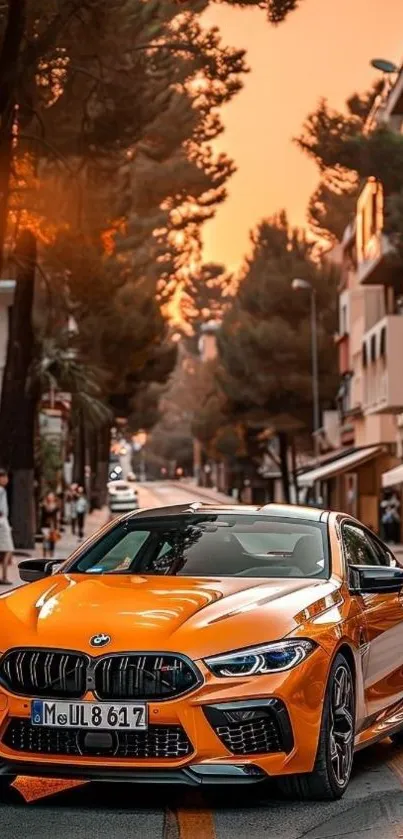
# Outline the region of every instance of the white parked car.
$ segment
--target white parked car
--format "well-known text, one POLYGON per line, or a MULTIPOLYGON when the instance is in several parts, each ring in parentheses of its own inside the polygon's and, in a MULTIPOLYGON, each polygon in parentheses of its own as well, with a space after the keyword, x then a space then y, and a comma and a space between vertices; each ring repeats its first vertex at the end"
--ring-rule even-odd
POLYGON ((129 512, 138 508, 138 497, 136 488, 131 484, 124 480, 115 480, 108 483, 108 504, 110 511, 113 516, 129 512))

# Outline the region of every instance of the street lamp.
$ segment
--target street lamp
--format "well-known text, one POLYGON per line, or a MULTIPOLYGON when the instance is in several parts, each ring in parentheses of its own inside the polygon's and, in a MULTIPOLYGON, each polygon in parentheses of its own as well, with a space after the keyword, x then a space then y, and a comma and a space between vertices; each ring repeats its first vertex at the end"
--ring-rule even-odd
POLYGON ((400 70, 395 63, 385 59, 381 58, 372 59, 370 63, 373 68, 381 72, 387 74, 391 74, 396 73, 400 70))
POLYGON ((291 286, 294 291, 309 291, 311 299, 311 343, 312 365, 312 383, 313 405, 313 426, 314 448, 315 459, 317 463, 319 459, 319 445, 318 434, 320 425, 319 388, 318 361, 317 317, 316 304, 316 291, 309 281, 302 279, 296 278, 292 280, 291 286))

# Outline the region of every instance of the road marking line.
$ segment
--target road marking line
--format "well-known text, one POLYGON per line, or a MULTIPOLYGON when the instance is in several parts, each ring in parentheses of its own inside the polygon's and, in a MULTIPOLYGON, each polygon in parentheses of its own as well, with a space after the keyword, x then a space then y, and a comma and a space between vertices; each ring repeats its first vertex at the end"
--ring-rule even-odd
POLYGON ((13 785, 24 798, 27 804, 59 793, 83 785, 86 781, 66 781, 54 779, 43 779, 24 776, 19 776, 16 780, 13 785))
POLYGON ((163 839, 180 839, 179 830, 179 825, 177 816, 176 812, 170 809, 166 809, 164 813, 163 832, 163 839))
POLYGON ((216 834, 213 813, 207 809, 184 809, 180 808, 177 812, 177 816, 179 828, 179 835, 180 839, 216 839, 216 834))
POLYGON ((403 755, 397 755, 397 756, 388 761, 387 762, 388 767, 392 770, 393 774, 397 777, 403 787, 403 755))

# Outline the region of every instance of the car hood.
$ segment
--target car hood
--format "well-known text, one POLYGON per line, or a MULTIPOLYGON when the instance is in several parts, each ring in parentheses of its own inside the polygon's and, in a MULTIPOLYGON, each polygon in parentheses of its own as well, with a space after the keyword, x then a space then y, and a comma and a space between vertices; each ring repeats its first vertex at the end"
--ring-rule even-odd
POLYGON ((312 604, 334 592, 337 587, 336 582, 316 580, 273 579, 162 577, 148 577, 125 575, 75 575, 59 574, 8 593, 0 598, 0 651, 19 646, 77 649, 94 654, 89 641, 94 634, 105 633, 112 639, 103 653, 123 650, 157 650, 183 652, 195 659, 219 652, 281 638, 298 628, 297 615, 312 604))

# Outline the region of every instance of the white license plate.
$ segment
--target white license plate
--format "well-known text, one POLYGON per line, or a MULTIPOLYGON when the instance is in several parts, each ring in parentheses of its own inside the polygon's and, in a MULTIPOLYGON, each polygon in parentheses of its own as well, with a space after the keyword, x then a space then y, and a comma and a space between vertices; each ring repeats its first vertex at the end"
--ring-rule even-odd
POLYGON ((82 702, 74 702, 38 700, 33 700, 31 707, 31 721, 33 725, 60 728, 70 728, 98 730, 147 730, 147 707, 145 703, 125 704, 82 702))

